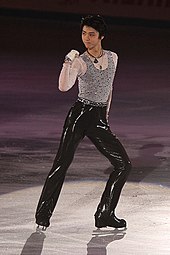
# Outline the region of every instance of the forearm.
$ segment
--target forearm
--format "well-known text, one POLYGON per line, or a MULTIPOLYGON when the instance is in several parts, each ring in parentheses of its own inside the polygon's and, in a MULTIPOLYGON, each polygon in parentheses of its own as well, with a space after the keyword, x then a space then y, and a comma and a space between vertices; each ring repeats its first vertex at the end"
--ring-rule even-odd
POLYGON ((111 108, 112 96, 112 91, 111 89, 108 99, 107 103, 106 116, 107 120, 109 116, 110 106, 111 108))
POLYGON ((71 64, 69 63, 64 63, 62 69, 60 73, 59 80, 59 90, 65 92, 63 91, 68 91, 74 84, 74 78, 72 82, 72 80, 70 76, 72 75, 70 74, 71 68, 71 64))
POLYGON ((59 76, 59 90, 65 92, 63 91, 67 91, 72 88, 72 87, 75 83, 79 70, 75 63, 76 61, 74 60, 78 57, 79 53, 79 52, 75 50, 71 50, 66 56, 63 65, 62 69, 59 76))

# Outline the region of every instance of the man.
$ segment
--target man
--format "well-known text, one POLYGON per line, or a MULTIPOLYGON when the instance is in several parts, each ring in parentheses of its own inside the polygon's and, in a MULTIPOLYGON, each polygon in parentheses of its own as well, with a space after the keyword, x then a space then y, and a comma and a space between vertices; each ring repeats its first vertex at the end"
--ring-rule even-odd
POLYGON ((63 131, 58 151, 51 170, 48 175, 36 210, 36 222, 44 231, 50 224, 50 218, 52 214, 59 197, 64 180, 66 172, 73 159, 76 148, 82 139, 86 136, 93 142, 96 147, 111 163, 114 167, 113 171, 110 175, 95 214, 95 226, 99 228, 108 226, 117 228, 126 227, 126 220, 115 217, 115 211, 120 195, 122 188, 126 181, 131 168, 131 164, 127 154, 124 148, 118 139, 111 131, 108 122, 108 117, 112 96, 112 89, 118 58, 116 53, 102 49, 102 41, 106 34, 106 25, 102 17, 98 15, 96 16, 88 16, 82 19, 81 24, 81 30, 82 40, 87 50, 79 56, 79 52, 72 50, 66 57, 59 78, 59 88, 62 92, 71 89, 77 79, 79 91, 77 100, 71 108, 64 123, 63 131))

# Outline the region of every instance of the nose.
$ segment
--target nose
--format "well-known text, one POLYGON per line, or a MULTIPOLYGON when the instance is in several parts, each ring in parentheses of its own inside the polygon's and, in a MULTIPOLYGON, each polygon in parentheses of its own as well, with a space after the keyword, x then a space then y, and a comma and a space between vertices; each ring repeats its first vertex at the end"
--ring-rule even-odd
POLYGON ((84 39, 85 41, 89 41, 89 35, 87 33, 85 36, 84 34, 84 39))

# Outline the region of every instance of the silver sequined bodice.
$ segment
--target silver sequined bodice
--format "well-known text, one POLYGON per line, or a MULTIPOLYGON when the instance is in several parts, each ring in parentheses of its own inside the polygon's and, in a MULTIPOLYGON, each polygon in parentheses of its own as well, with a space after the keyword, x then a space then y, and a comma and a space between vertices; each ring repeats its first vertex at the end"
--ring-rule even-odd
POLYGON ((109 94, 111 90, 115 73, 115 66, 113 60, 112 53, 109 51, 104 51, 108 56, 108 67, 104 70, 100 70, 95 67, 91 59, 84 53, 81 56, 87 66, 87 70, 85 74, 78 77, 78 84, 79 90, 78 97, 80 98, 84 98, 94 102, 99 102, 106 103, 108 99, 109 94))

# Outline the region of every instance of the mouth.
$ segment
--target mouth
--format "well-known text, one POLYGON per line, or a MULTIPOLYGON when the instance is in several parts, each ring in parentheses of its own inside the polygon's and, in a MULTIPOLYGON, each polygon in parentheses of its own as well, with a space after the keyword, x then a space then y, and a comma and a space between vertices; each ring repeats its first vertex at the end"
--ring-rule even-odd
POLYGON ((86 47, 90 47, 91 45, 91 43, 89 42, 84 42, 84 44, 86 47))

